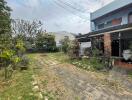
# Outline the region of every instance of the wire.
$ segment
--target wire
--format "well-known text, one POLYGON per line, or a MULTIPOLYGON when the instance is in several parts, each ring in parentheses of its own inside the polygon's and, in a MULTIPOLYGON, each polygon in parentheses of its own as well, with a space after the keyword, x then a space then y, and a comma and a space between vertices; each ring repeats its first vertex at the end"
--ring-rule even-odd
POLYGON ((63 2, 62 0, 56 0, 59 2, 63 4, 64 4, 69 7, 82 13, 86 13, 87 10, 85 9, 86 10, 82 10, 73 6, 73 5, 67 2, 63 2))
POLYGON ((84 18, 83 17, 76 14, 70 10, 66 8, 61 4, 54 0, 52 0, 56 5, 60 7, 73 14, 74 15, 75 15, 84 20, 84 22, 88 22, 88 19, 84 18))

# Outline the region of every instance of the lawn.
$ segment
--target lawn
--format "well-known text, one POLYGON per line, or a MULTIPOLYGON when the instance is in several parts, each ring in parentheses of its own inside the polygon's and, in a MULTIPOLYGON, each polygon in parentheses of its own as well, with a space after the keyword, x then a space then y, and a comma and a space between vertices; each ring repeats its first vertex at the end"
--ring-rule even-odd
MULTIPOLYGON (((0 100, 36 100, 36 98, 37 97, 33 96, 32 85, 31 83, 33 79, 32 78, 33 72, 32 63, 30 63, 28 70, 22 71, 17 70, 13 72, 13 75, 11 79, 5 81, 1 80, 0 81, 0 100)), ((32 56, 33 55, 29 55, 30 59, 32 56)), ((0 70, 0 73, 2 73, 2 70, 0 70)), ((0 79, 2 79, 2 76, 0 76, 0 79)))

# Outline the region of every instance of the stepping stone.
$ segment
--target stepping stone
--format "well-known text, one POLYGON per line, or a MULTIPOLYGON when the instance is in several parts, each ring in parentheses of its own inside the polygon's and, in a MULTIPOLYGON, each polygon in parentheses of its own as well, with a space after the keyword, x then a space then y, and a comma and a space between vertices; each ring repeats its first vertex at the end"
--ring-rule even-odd
POLYGON ((38 92, 39 91, 39 87, 38 86, 34 86, 33 89, 34 92, 38 92))
POLYGON ((46 98, 45 96, 45 100, 48 100, 47 96, 46 98))
POLYGON ((41 99, 43 99, 43 96, 41 92, 38 93, 38 98, 41 99))
POLYGON ((33 81, 32 84, 34 86, 36 86, 38 84, 37 81, 33 81))

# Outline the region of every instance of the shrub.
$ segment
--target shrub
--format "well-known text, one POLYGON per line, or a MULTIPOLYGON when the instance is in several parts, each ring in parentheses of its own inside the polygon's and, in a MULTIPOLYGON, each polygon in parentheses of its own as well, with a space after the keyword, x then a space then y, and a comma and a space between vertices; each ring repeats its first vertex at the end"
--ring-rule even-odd
POLYGON ((93 57, 94 58, 90 58, 90 64, 94 69, 99 70, 103 69, 105 67, 103 63, 101 62, 99 58, 93 57))
POLYGON ((62 50, 64 53, 68 53, 68 49, 69 47, 70 41, 69 37, 66 36, 65 38, 60 41, 62 50))
POLYGON ((85 48, 84 50, 84 54, 85 56, 89 56, 89 58, 92 54, 91 48, 85 48))
MULTIPOLYGON (((19 57, 15 55, 15 51, 6 49, 3 51, 2 52, 0 55, 0 60, 1 58, 0 62, 1 61, 0 63, 2 63, 2 67, 6 68, 5 69, 5 79, 9 78, 10 75, 7 74, 11 72, 12 73, 12 71, 14 71, 9 69, 14 69, 15 65, 19 62, 20 62, 20 58, 19 57)), ((11 74, 11 75, 12 75, 12 74, 11 74)))
POLYGON ((73 40, 70 45, 68 51, 69 51, 68 54, 71 59, 74 59, 79 58, 79 52, 80 48, 78 40, 73 40))

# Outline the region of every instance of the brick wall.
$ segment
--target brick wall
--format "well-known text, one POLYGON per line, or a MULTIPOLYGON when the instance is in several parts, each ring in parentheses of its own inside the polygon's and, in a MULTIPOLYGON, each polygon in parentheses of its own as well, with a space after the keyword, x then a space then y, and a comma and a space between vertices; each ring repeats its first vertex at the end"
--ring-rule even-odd
POLYGON ((105 33, 104 36, 104 51, 105 55, 111 56, 111 47, 112 49, 111 44, 111 35, 109 33, 105 33))

